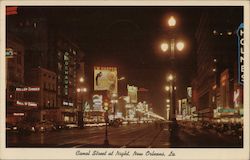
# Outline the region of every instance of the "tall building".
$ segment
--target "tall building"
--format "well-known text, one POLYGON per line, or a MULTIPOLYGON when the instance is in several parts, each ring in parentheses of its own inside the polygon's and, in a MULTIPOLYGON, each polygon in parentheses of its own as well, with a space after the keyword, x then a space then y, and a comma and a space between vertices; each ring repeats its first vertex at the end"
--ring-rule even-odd
POLYGON ((7 33, 6 54, 6 111, 7 109, 6 121, 10 123, 15 123, 26 117, 26 108, 24 107, 20 107, 17 105, 17 101, 24 101, 24 96, 22 92, 16 92, 16 88, 20 87, 24 87, 24 48, 22 40, 16 36, 10 33, 7 33))
POLYGON ((55 73, 46 69, 39 67, 38 68, 34 68, 29 70, 28 74, 26 75, 30 77, 26 79, 26 85, 31 87, 32 86, 35 88, 37 88, 37 92, 30 92, 26 93, 26 96, 28 100, 36 103, 37 105, 36 110, 35 108, 30 116, 35 121, 45 121, 60 122, 61 120, 59 114, 57 111, 58 106, 56 104, 56 77, 57 77, 55 73))
POLYGON ((79 62, 78 55, 83 55, 83 54, 77 45, 76 45, 66 38, 60 35, 55 35, 52 37, 52 42, 55 42, 53 46, 52 43, 50 47, 49 54, 51 56, 48 56, 50 60, 47 66, 57 74, 57 105, 62 108, 62 110, 65 121, 74 122, 74 124, 77 120, 77 65, 79 62))
POLYGON ((77 118, 76 89, 77 67, 80 60, 79 56, 83 56, 83 53, 79 47, 71 40, 64 34, 63 34, 55 27, 53 18, 48 15, 40 14, 43 12, 36 11, 32 16, 25 12, 29 10, 29 8, 19 8, 18 14, 7 18, 7 26, 8 32, 19 36, 23 41, 25 46, 25 50, 24 61, 30 63, 25 63, 25 80, 29 78, 28 73, 30 69, 40 67, 52 71, 56 74, 56 105, 58 109, 58 112, 61 112, 63 121, 66 123, 77 123, 77 118))
POLYGON ((212 9, 212 8, 205 10, 201 16, 200 20, 195 36, 197 43, 197 75, 192 83, 194 92, 193 102, 197 107, 199 118, 201 120, 213 120, 213 110, 218 107, 226 107, 233 108, 232 104, 233 84, 233 78, 234 64, 237 58, 237 37, 236 32, 237 28, 242 21, 242 8, 238 7, 238 8, 231 7, 233 8, 223 8, 219 11, 216 9, 212 9), (221 75, 227 71, 228 77, 224 80, 228 80, 228 95, 223 95, 221 84, 221 75), (224 103, 227 103, 227 106, 224 106, 224 103), (225 101, 225 97, 227 98, 227 102, 225 101))

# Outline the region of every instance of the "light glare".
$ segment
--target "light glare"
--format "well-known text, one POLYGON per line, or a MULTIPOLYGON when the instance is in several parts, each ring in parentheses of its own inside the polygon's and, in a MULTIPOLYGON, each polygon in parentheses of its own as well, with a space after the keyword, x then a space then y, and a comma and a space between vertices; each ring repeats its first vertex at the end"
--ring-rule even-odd
POLYGON ((182 51, 183 50, 185 46, 184 42, 181 41, 177 43, 176 46, 177 50, 182 51))
POLYGON ((165 52, 167 51, 169 46, 168 45, 167 43, 162 43, 161 45, 161 49, 164 53, 165 52))
POLYGON ((174 27, 176 25, 176 21, 174 17, 172 16, 171 16, 168 21, 168 24, 170 27, 174 27))

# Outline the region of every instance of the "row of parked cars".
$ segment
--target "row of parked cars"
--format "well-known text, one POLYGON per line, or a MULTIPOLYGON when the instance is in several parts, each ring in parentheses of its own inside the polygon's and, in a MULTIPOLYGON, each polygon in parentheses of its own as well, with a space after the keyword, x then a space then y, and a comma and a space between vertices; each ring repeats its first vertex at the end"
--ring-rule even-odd
POLYGON ((240 123, 219 123, 203 121, 204 122, 193 122, 183 121, 179 121, 178 124, 182 125, 185 129, 185 127, 190 128, 200 129, 213 131, 219 134, 221 134, 231 136, 236 136, 240 139, 242 139, 243 131, 243 125, 240 123))
POLYGON ((44 121, 40 122, 24 122, 20 122, 13 125, 13 124, 6 123, 6 131, 13 132, 22 133, 20 134, 25 133, 40 132, 53 131, 63 129, 67 129, 77 127, 77 125, 75 124, 55 124, 49 121, 44 121))

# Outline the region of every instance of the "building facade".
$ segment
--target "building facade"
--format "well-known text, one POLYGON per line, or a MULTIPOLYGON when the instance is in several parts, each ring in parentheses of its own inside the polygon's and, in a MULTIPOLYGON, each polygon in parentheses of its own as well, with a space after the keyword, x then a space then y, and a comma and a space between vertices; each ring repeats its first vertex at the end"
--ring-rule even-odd
POLYGON ((242 20, 242 16, 241 12, 231 9, 231 14, 218 13, 218 11, 211 14, 211 9, 210 12, 205 10, 202 15, 196 32, 195 36, 197 43, 197 52, 196 50, 197 58, 197 75, 193 81, 192 84, 194 96, 193 97, 193 105, 197 107, 198 116, 200 120, 210 121, 214 119, 214 109, 219 107, 224 108, 233 108, 233 86, 235 82, 234 75, 234 65, 237 59, 237 38, 236 31, 242 20), (231 18, 233 16, 237 16, 238 20, 236 21, 231 18), (220 18, 213 19, 213 16, 219 16, 220 18))
POLYGON ((27 116, 26 109, 25 107, 20 107, 17 105, 17 101, 24 101, 24 94, 21 92, 16 92, 16 88, 25 86, 24 85, 24 47, 23 43, 20 38, 17 37, 12 34, 8 33, 7 35, 6 52, 6 109, 7 113, 6 118, 7 123, 15 123, 23 119, 27 116))
MULTIPOLYGON (((56 28, 53 27, 54 20, 48 15, 42 15, 39 11, 35 14, 31 16, 25 16, 25 8, 19 10, 18 14, 7 18, 8 33, 11 33, 18 36, 23 40, 25 48, 24 61, 30 63, 25 63, 24 67, 25 69, 25 75, 33 68, 42 67, 40 68, 46 69, 55 73, 56 75, 56 99, 55 106, 59 108, 63 116, 64 123, 77 123, 77 95, 76 90, 77 68, 80 58, 78 57, 84 54, 79 47, 70 39, 56 28), (24 15, 25 18, 21 17, 24 15)), ((27 75, 26 77, 29 79, 27 75)))
POLYGON ((39 92, 29 92, 26 94, 28 100, 37 103, 37 108, 33 111, 32 115, 34 120, 37 121, 44 121, 59 122, 61 121, 59 108, 58 107, 56 103, 56 77, 57 77, 55 73, 46 69, 39 67, 38 68, 34 68, 29 70, 27 74, 26 83, 27 86, 32 86, 37 88, 39 92))

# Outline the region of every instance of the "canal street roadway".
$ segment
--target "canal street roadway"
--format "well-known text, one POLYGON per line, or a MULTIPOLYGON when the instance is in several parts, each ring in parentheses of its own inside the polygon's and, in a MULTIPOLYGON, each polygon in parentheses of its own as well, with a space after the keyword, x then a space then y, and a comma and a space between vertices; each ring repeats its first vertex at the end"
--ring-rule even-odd
POLYGON ((108 127, 108 132, 109 146, 102 145, 104 141, 105 135, 105 126, 101 127, 87 127, 83 129, 72 129, 48 132, 40 133, 33 133, 29 135, 21 135, 14 133, 8 132, 6 136, 7 136, 7 147, 32 147, 65 148, 70 148, 72 147, 77 148, 105 148, 107 147, 118 148, 122 147, 127 148, 191 148, 205 148, 238 147, 242 147, 242 143, 236 139, 238 138, 217 134, 216 132, 212 132, 208 130, 203 130, 180 128, 177 134, 177 139, 176 139, 170 141, 169 125, 167 123, 163 126, 152 124, 130 124, 132 125, 127 125, 117 128, 112 127, 108 127))

